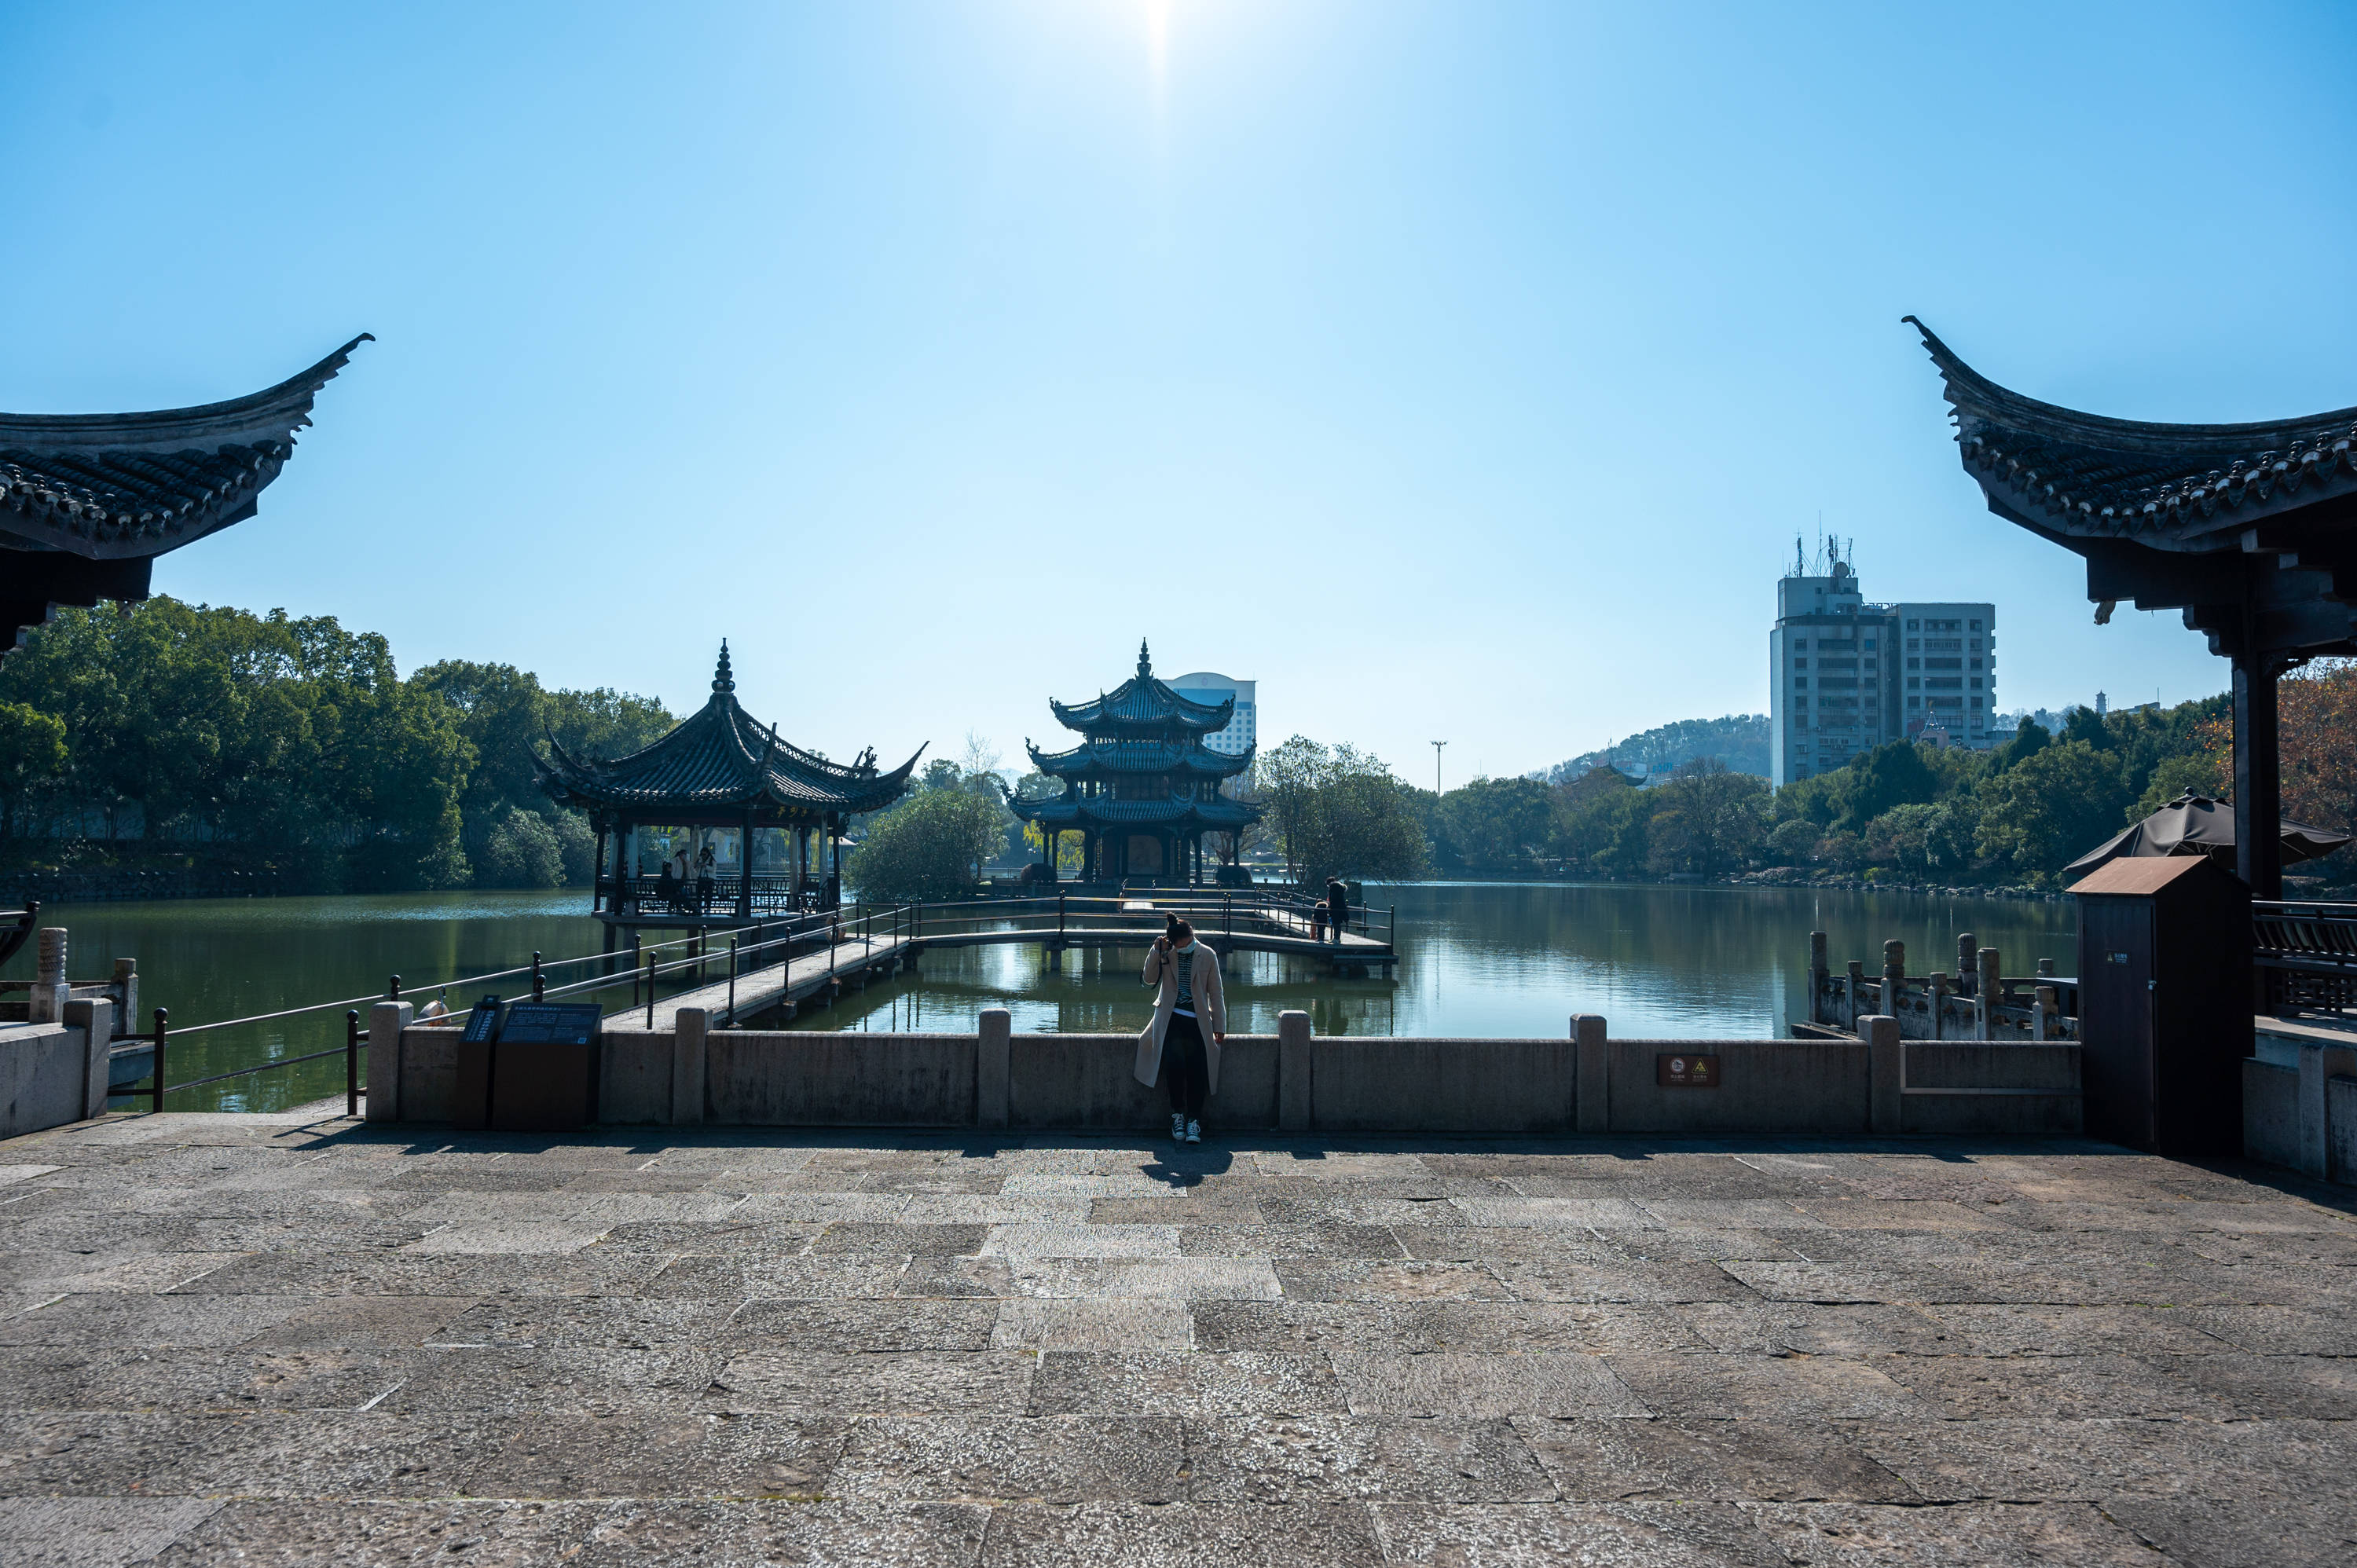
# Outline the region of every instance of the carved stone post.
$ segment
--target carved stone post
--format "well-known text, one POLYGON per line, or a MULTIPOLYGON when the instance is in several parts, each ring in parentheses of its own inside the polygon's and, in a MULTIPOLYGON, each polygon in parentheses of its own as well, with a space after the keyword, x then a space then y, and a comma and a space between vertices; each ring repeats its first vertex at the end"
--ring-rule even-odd
POLYGON ((1900 1015, 1900 1001, 1904 993, 1905 969, 1905 943, 1895 939, 1885 941, 1882 983, 1878 1011, 1894 1018, 1900 1015))
POLYGON ((1957 940, 1956 992, 1959 995, 1971 996, 1976 993, 1977 963, 1976 959, 1977 942, 1975 933, 1965 932, 1959 935, 1957 940))
POLYGON ((1993 1039, 1993 1010, 2001 1003, 2003 991, 1999 949, 1983 948, 1976 954, 1978 968, 1977 1003, 1978 1021, 1975 1038, 1985 1041, 1993 1039))
POLYGON ((63 1022, 65 1004, 70 1000, 70 991, 68 977, 68 929, 60 927, 40 928, 38 937, 37 972, 27 1017, 33 1024, 63 1022))

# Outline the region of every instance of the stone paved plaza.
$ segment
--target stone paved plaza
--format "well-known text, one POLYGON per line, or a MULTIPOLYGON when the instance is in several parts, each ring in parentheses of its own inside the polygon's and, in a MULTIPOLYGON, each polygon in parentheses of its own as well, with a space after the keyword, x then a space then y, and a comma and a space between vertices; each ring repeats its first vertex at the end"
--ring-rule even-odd
POLYGON ((1640 1141, 1163 1144, 612 1133, 577 1143, 374 1130, 333 1118, 120 1117, 0 1144, 0 1563, 631 1563, 2266 1564, 2357 1561, 2357 1230, 2344 1197, 2252 1166, 2174 1164, 2088 1144, 1640 1141))

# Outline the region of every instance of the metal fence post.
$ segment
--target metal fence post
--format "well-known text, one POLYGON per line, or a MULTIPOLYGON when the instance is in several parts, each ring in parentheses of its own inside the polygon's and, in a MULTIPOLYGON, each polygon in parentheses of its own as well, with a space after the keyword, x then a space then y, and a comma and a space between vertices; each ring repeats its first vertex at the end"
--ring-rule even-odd
POLYGON ((389 975, 386 999, 390 1001, 398 1001, 401 997, 401 976, 397 974, 389 975))
POLYGON ((733 936, 730 940, 728 961, 728 1016, 733 1023, 736 992, 736 983, 738 968, 738 940, 733 936))
POLYGON ((1066 929, 1066 895, 1060 891, 1057 902, 1058 925, 1057 930, 1060 937, 1064 935, 1066 929))
POLYGON ((651 1030, 653 1026, 658 961, 655 950, 650 950, 645 951, 646 1017, 647 1027, 651 1030))
POLYGON ((357 1117, 360 1088, 359 1077, 360 1015, 357 1009, 348 1009, 346 1061, 347 1072, 347 1119, 357 1117))
POLYGON ((153 1110, 159 1113, 163 1111, 166 1089, 166 1069, 168 1013, 167 1008, 159 1006, 153 1011, 154 1030, 153 1110))
POLYGON ((536 1003, 544 1000, 544 982, 541 950, 535 950, 532 956, 532 979, 531 991, 533 1000, 536 1003))

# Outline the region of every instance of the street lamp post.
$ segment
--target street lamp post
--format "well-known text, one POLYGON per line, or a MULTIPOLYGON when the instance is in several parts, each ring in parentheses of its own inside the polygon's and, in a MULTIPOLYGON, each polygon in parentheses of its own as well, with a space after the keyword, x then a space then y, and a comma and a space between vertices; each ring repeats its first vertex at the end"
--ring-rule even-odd
POLYGON ((1434 747, 1436 755, 1436 799, 1441 795, 1441 758, 1442 749, 1449 742, 1442 740, 1437 740, 1430 743, 1434 747))

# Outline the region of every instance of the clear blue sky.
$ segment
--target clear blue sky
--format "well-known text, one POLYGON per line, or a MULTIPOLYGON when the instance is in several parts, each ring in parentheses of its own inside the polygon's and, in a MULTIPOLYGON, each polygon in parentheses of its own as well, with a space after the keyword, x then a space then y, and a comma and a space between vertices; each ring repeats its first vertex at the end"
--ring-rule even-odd
POLYGON ((63 412, 166 407, 247 392, 371 330, 256 520, 161 562, 156 586, 192 599, 326 614, 389 635, 404 666, 462 656, 697 703, 724 632, 750 704, 831 754, 1055 737, 1045 703, 1117 682, 1147 635, 1166 672, 1211 668, 1261 681, 1264 735, 1357 740, 1423 780, 1444 737, 1450 778, 1525 770, 1666 719, 1763 709, 1773 579, 1797 532, 1851 534, 1869 596, 1997 600, 2005 706, 2213 693, 2226 673, 2170 616, 2093 625, 2076 561, 1986 514, 1957 462, 1935 374, 1899 317, 1917 312, 1989 375, 2037 396, 2130 417, 2244 420, 2357 403, 2356 16, 2336 5, 1835 7, 1326 3, 526 6, 122 6, 83 2, 0 10, 0 129, 13 220, 0 259, 0 409, 63 412))

